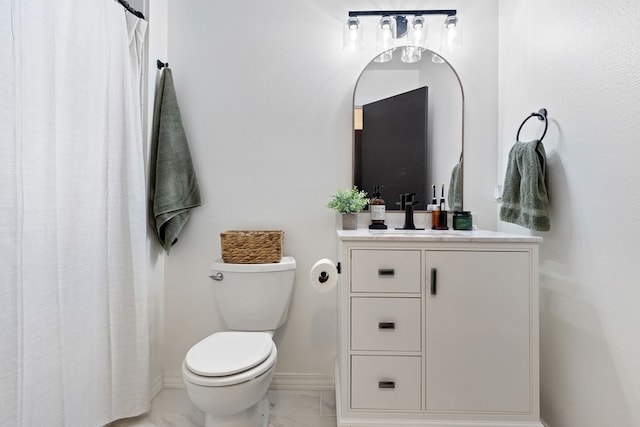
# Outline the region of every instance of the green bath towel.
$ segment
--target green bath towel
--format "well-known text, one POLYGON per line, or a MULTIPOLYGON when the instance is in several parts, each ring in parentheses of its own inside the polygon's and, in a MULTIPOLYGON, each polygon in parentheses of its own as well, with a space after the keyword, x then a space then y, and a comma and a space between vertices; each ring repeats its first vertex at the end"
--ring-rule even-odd
POLYGON ((503 189, 502 204, 500 211, 500 220, 513 223, 537 231, 548 231, 550 227, 548 195, 545 182, 546 166, 546 157, 543 145, 540 141, 535 140, 530 142, 517 142, 510 151, 503 189))
POLYGON ((156 93, 154 111, 151 146, 150 190, 150 209, 152 216, 151 223, 163 248, 169 253, 172 245, 176 242, 180 233, 190 216, 190 209, 201 205, 201 201, 198 183, 193 166, 186 136, 183 126, 174 86, 171 69, 164 67, 156 93))

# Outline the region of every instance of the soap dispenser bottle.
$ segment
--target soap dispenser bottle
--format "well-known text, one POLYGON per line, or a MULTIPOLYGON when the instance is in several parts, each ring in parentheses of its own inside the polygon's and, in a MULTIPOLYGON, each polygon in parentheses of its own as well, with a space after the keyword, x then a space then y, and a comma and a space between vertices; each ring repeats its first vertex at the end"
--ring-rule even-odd
POLYGON ((385 222, 386 206, 385 202, 382 198, 381 194, 381 190, 382 186, 378 185, 374 186, 374 190, 373 197, 370 203, 371 220, 371 224, 369 225, 369 229, 387 229, 387 226, 383 223, 385 222))
POLYGON ((439 204, 438 209, 433 211, 432 224, 432 229, 441 230, 448 230, 448 213, 446 209, 446 203, 444 195, 446 185, 442 184, 441 196, 439 204))

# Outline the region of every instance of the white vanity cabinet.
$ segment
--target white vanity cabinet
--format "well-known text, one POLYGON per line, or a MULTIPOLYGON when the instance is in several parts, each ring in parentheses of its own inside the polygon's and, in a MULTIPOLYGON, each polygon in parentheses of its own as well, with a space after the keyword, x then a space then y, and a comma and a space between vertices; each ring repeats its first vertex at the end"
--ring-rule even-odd
POLYGON ((538 273, 538 245, 540 238, 479 231, 399 233, 357 230, 338 232, 341 269, 340 287, 338 293, 338 353, 336 363, 336 390, 338 426, 396 427, 401 426, 466 427, 478 426, 509 427, 542 426, 539 420, 538 273))

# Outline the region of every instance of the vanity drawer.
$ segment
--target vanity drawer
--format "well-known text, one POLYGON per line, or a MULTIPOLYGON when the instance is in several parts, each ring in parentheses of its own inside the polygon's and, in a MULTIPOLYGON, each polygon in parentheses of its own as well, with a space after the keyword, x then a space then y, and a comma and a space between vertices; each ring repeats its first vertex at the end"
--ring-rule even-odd
POLYGON ((358 249, 351 251, 351 292, 358 292, 414 293, 420 293, 421 288, 420 283, 420 250, 374 250, 358 249))
POLYGON ((421 358, 406 356, 367 356, 353 355, 351 359, 351 409, 421 410, 421 358))
POLYGON ((365 297, 353 297, 351 301, 351 350, 360 350, 403 351, 421 351, 421 300, 417 298, 387 298, 365 297))

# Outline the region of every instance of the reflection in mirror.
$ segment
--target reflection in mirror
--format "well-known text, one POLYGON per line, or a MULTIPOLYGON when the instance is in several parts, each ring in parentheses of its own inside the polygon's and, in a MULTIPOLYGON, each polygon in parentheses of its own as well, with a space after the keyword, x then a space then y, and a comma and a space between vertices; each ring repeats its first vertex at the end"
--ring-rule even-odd
POLYGON ((447 189, 445 194, 449 210, 462 210, 462 162, 464 126, 464 96, 461 83, 455 70, 445 61, 437 63, 431 60, 435 54, 427 50, 422 53, 422 60, 415 63, 401 62, 399 53, 394 54, 392 60, 386 63, 370 62, 359 77, 354 93, 354 150, 353 173, 354 184, 372 195, 374 186, 382 185, 387 210, 398 210, 399 194, 416 193, 416 209, 424 209, 432 200, 432 187, 436 186, 438 200, 443 182, 447 189))

